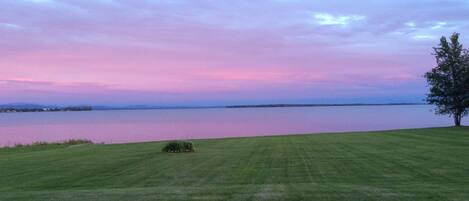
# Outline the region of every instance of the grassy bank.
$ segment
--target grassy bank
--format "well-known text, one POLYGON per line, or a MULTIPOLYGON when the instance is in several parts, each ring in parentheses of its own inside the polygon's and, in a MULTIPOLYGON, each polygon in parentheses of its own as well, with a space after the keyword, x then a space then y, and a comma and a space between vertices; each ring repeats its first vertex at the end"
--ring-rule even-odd
POLYGON ((197 152, 176 154, 160 152, 165 142, 111 145, 52 146, 40 149, 20 148, 0 149, 0 200, 241 200, 407 200, 411 201, 422 200, 469 200, 469 127, 463 128, 441 128, 359 133, 248 138, 194 141, 197 152))

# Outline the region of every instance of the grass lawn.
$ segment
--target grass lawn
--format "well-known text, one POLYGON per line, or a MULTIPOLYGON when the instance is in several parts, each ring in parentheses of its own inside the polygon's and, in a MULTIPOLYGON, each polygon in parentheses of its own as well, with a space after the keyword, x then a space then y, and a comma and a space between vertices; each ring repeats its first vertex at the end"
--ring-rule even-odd
POLYGON ((106 145, 78 145, 66 147, 58 145, 35 147, 0 149, 0 200, 130 200, 283 200, 342 200, 355 201, 374 200, 378 201, 397 200, 417 201, 422 200, 444 201, 448 200, 469 201, 469 127, 461 128, 440 128, 357 133, 225 139, 219 140, 194 140, 197 153, 168 154, 160 151, 165 142, 106 145))

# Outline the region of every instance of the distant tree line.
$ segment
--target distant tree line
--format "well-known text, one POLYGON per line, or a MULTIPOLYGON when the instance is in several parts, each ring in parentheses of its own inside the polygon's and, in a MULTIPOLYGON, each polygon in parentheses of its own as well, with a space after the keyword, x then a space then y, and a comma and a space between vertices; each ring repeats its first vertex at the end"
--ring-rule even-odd
POLYGON ((69 111, 91 111, 93 107, 89 106, 73 106, 71 107, 53 107, 33 108, 0 108, 0 113, 5 113, 24 112, 50 112, 69 111))

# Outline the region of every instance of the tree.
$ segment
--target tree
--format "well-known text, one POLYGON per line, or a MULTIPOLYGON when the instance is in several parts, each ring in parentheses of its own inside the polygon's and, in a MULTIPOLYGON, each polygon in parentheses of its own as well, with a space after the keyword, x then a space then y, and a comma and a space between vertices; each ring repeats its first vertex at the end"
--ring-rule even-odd
POLYGON ((431 91, 427 95, 427 102, 436 106, 436 114, 444 114, 452 116, 454 119, 455 126, 461 126, 461 119, 468 114, 469 104, 469 55, 468 50, 463 48, 459 41, 459 33, 453 33, 448 42, 445 36, 441 37, 439 46, 434 48, 437 66, 425 74, 425 75, 431 91))

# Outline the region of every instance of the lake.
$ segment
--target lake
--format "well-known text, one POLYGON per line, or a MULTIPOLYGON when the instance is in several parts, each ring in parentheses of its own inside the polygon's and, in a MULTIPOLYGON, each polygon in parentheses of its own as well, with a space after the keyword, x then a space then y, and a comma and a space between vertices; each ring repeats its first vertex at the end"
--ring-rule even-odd
POLYGON ((173 139, 195 139, 294 134, 328 132, 361 131, 414 128, 451 126, 453 121, 448 116, 436 116, 431 110, 433 106, 423 105, 402 105, 398 106, 348 106, 326 107, 294 107, 272 108, 248 108, 178 109, 132 110, 93 111, 85 112, 52 112, 30 113, 0 113, 0 146, 11 146, 18 143, 31 143, 37 141, 59 141, 69 139, 89 139, 95 142, 119 143, 166 140, 173 139))

